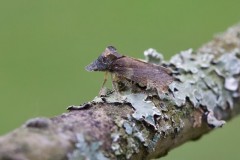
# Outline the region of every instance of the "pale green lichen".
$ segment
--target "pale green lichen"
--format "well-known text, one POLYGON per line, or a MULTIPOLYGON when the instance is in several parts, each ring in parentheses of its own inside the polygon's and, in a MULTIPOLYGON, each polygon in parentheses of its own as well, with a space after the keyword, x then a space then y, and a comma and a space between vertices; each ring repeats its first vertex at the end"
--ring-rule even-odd
POLYGON ((214 61, 216 68, 215 68, 217 72, 220 76, 227 77, 231 76, 238 75, 240 74, 240 59, 236 56, 239 52, 239 50, 237 49, 229 53, 224 54, 216 60, 214 61))
POLYGON ((176 66, 180 71, 182 70, 186 72, 195 73, 197 73, 199 69, 197 67, 195 64, 194 58, 193 60, 192 57, 193 50, 191 49, 188 50, 179 52, 181 53, 179 54, 178 54, 172 57, 170 61, 170 63, 176 66), (188 60, 187 64, 186 61, 186 60, 188 60))
MULTIPOLYGON (((172 91, 174 100, 175 104, 179 107, 183 106, 184 104, 185 106, 186 101, 186 97, 191 97, 188 95, 192 94, 188 92, 191 88, 191 85, 188 83, 184 84, 179 82, 174 82, 169 85, 169 89, 172 91)), ((193 101, 192 99, 191 101, 193 101)))
POLYGON ((236 91, 238 89, 239 85, 239 78, 235 78, 237 77, 235 76, 240 74, 240 60, 238 56, 237 56, 239 53, 239 49, 236 49, 231 52, 232 53, 226 54, 225 54, 220 57, 215 61, 214 60, 215 66, 215 70, 219 76, 221 76, 226 79, 225 80, 224 87, 228 90, 232 91, 236 91))
POLYGON ((100 96, 102 97, 96 96, 92 101, 92 102, 99 103, 104 103, 102 102, 111 103, 109 104, 114 103, 118 103, 122 104, 126 103, 126 96, 122 95, 119 94, 121 93, 117 93, 115 92, 111 94, 111 96, 106 95, 104 96, 100 96))
MULTIPOLYGON (((172 94, 168 95, 160 95, 160 99, 167 99, 174 103, 178 107, 185 106, 188 99, 193 105, 196 108, 200 107, 204 109, 206 108, 208 112, 212 113, 216 107, 220 107, 221 109, 225 109, 228 107, 233 108, 233 97, 237 97, 240 96, 237 92, 239 85, 240 80, 239 76, 240 72, 240 68, 239 49, 235 49, 229 53, 226 53, 217 58, 214 57, 214 55, 208 52, 204 53, 195 54, 192 49, 188 49, 190 50, 182 51, 171 58, 170 63, 166 63, 164 65, 173 66, 173 75, 180 81, 175 81, 168 86, 172 94)), ((218 121, 219 117, 214 117, 214 114, 208 114, 208 121, 209 125, 221 126, 225 123, 221 120, 218 121)), ((145 54, 150 56, 146 56, 147 62, 155 63, 157 59, 150 61, 151 53, 158 53, 153 49, 148 49, 145 54)))
POLYGON ((123 126, 125 129, 126 133, 131 135, 132 133, 133 135, 133 129, 131 125, 126 121, 127 122, 124 122, 123 126))
POLYGON ((112 140, 112 144, 111 148, 115 154, 116 155, 120 157, 124 157, 124 159, 129 159, 134 153, 138 153, 139 152, 139 148, 141 144, 145 146, 148 146, 149 142, 149 137, 148 139, 149 133, 146 128, 138 127, 140 126, 136 124, 134 119, 132 118, 134 117, 129 117, 129 119, 127 120, 121 121, 119 124, 119 120, 116 119, 115 122, 119 128, 119 130, 111 134, 112 140))
POLYGON ((139 151, 140 144, 136 142, 136 140, 132 137, 127 137, 127 144, 126 148, 128 148, 128 150, 126 152, 126 158, 128 159, 132 158, 131 157, 134 153, 138 153, 139 151))
POLYGON ((120 137, 123 135, 119 132, 115 132, 111 134, 112 141, 111 148, 114 152, 116 156, 117 155, 118 156, 124 153, 124 152, 120 145, 120 137))
POLYGON ((159 109, 155 107, 155 105, 150 101, 146 101, 146 97, 147 98, 145 94, 140 93, 138 94, 131 94, 126 96, 126 101, 130 103, 132 103, 131 104, 135 111, 132 115, 136 120, 142 120, 153 126, 156 130, 156 123, 154 119, 154 116, 160 116, 162 115, 159 109))
POLYGON ((206 113, 208 114, 207 119, 208 124, 213 127, 222 127, 226 122, 222 120, 217 120, 214 115, 213 111, 208 112, 210 113, 206 113))
POLYGON ((164 58, 162 54, 158 52, 154 49, 152 48, 150 48, 146 50, 145 49, 144 54, 145 58, 148 63, 159 64, 163 61, 164 58))
POLYGON ((128 124, 128 128, 125 128, 125 132, 129 135, 131 136, 131 135, 139 140, 144 146, 148 146, 149 142, 148 135, 149 137, 149 131, 145 128, 140 127, 137 125, 135 124, 137 123, 133 123, 129 124, 131 123, 127 121, 123 124, 128 124), (129 131, 130 127, 132 132, 129 132, 129 131))
MULTIPOLYGON (((145 128, 140 128, 140 126, 139 125, 135 125, 135 123, 133 123, 131 127, 132 127, 132 132, 133 130, 132 134, 127 134, 128 143, 128 147, 133 147, 133 149, 129 149, 134 152, 130 152, 131 154, 136 153, 140 152, 139 151, 139 148, 141 144, 147 147, 148 146, 150 142, 149 137, 149 131, 145 128)), ((127 132, 126 128, 125 131, 127 132)))
MULTIPOLYGON (((179 82, 173 82, 169 87, 173 95, 172 95, 171 99, 175 102, 176 106, 180 107, 186 104, 187 97, 194 107, 206 107, 209 112, 213 112, 216 107, 220 107, 225 110, 228 106, 233 107, 233 100, 232 96, 234 93, 239 87, 239 78, 234 78, 240 74, 240 60, 237 56, 240 50, 235 50, 230 53, 225 54, 221 56, 218 59, 214 59, 214 56, 210 54, 204 53, 193 54, 193 51, 190 49, 174 56, 170 61, 171 65, 175 66, 175 77, 181 81, 179 82), (224 79, 224 86, 223 83, 223 77, 224 79)), ((216 127, 221 126, 225 123, 217 118, 220 117, 214 117, 214 114, 208 114, 208 123, 216 127)))
POLYGON ((104 156, 104 155, 100 150, 100 148, 102 144, 100 141, 93 142, 91 143, 87 143, 83 134, 81 133, 80 133, 76 135, 77 141, 76 146, 75 144, 76 149, 70 154, 68 156, 68 160, 87 160, 85 159, 94 160, 110 160, 104 156))
POLYGON ((224 83, 225 88, 231 91, 236 91, 238 89, 239 85, 239 78, 230 77, 226 77, 225 80, 225 85, 224 83))
POLYGON ((155 133, 155 134, 150 142, 148 146, 148 149, 151 153, 151 151, 155 151, 155 149, 157 145, 157 144, 161 138, 161 133, 157 133, 159 132, 155 133))

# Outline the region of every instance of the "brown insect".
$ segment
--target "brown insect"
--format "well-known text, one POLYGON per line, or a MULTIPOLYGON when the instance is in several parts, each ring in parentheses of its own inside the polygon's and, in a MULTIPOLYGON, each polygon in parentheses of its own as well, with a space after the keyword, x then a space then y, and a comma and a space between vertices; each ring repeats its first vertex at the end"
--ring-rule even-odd
POLYGON ((110 72, 113 78, 112 77, 113 85, 114 89, 118 91, 117 87, 116 86, 116 81, 123 80, 127 79, 128 80, 138 84, 141 86, 144 86, 148 88, 146 89, 156 89, 158 92, 158 94, 162 93, 167 91, 168 87, 168 86, 174 79, 170 74, 170 70, 164 67, 157 65, 149 63, 133 58, 121 55, 122 54, 117 53, 117 50, 112 46, 108 46, 105 50, 97 59, 98 60, 93 61, 90 65, 86 66, 86 70, 89 71, 106 71, 104 81, 102 87, 104 86, 107 80, 107 73, 110 72))

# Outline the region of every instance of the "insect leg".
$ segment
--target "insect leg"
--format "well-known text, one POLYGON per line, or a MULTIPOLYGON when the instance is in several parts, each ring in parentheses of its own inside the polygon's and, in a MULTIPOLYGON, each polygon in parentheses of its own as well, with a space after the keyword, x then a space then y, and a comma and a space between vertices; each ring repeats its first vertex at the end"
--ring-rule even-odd
POLYGON ((111 73, 112 85, 112 86, 115 92, 116 91, 118 94, 119 92, 117 81, 117 78, 115 74, 113 73, 111 73))
POLYGON ((99 95, 102 95, 104 86, 106 84, 108 77, 108 72, 105 72, 104 76, 104 80, 102 84, 101 88, 99 92, 99 95))

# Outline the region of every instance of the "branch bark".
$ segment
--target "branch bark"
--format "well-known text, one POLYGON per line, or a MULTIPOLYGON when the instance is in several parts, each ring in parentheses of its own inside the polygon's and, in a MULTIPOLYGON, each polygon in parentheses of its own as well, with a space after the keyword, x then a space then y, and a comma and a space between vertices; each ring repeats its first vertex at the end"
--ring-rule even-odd
MULTIPOLYGON (((239 87, 240 71, 240 24, 230 28, 224 33, 216 37, 210 42, 204 45, 195 52, 191 50, 183 51, 176 55, 168 62, 161 62, 161 64, 171 69, 176 80, 169 85, 168 93, 158 94, 153 91, 147 91, 137 85, 138 90, 133 94, 131 88, 121 92, 121 95, 114 92, 106 92, 102 97, 97 97, 92 101, 79 106, 72 106, 69 108, 70 112, 51 118, 36 118, 28 120, 25 124, 4 136, 0 137, 0 160, 28 160, 32 159, 39 160, 63 160, 67 159, 71 160, 88 159, 98 160, 113 159, 147 159, 158 158, 165 155, 168 151, 190 140, 195 140, 217 127, 221 127, 225 122, 238 114, 240 110, 240 91, 239 87)), ((159 56, 153 49, 146 52, 148 63, 159 63, 159 56)))

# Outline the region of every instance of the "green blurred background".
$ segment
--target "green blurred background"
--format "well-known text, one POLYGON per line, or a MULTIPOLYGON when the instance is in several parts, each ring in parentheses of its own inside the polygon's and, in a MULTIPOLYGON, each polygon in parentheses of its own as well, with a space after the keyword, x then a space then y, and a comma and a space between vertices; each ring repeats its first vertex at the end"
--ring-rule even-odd
MULTIPOLYGON (((171 1, 164 0, 138 1, 134 0, 130 1, 123 0, 119 1, 101 0, 102 1, 67 0, 0 0, 0 7, 0 130, 0 134, 3 135, 24 123, 27 119, 38 116, 51 117, 65 112, 66 107, 73 104, 77 105, 91 100, 97 95, 103 79, 103 73, 88 73, 83 68, 94 59, 110 44, 116 46, 120 52, 133 57, 143 58, 143 51, 152 47, 163 53, 167 59, 181 50, 192 48, 196 49, 212 38, 214 34, 224 31, 228 27, 240 21, 240 1, 208 0, 195 1, 191 0, 171 1)), ((230 159, 239 159, 238 148, 240 141, 238 136, 240 133, 239 118, 236 118, 221 129, 215 131, 196 142, 191 142, 170 152, 164 160, 177 159, 217 159, 221 160, 230 159)))

